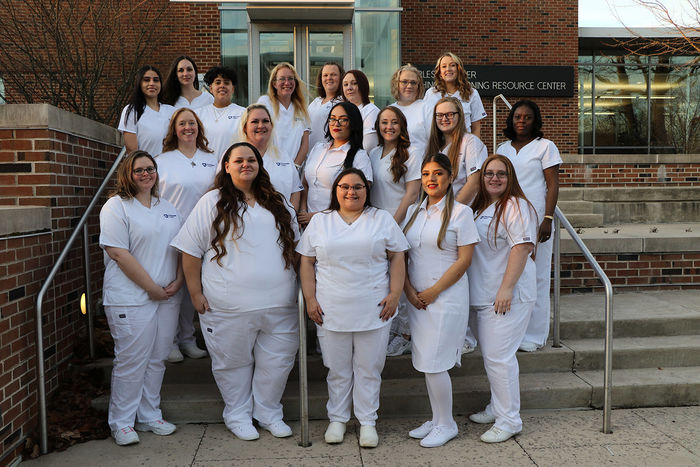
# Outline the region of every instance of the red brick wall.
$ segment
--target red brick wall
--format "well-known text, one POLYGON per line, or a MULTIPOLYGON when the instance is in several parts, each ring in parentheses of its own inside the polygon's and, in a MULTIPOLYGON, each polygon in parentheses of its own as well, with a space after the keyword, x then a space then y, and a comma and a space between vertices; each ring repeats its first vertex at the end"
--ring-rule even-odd
MULTIPOLYGON (((401 5, 404 10, 401 16, 401 54, 403 63, 434 64, 441 53, 452 50, 467 64, 478 65, 527 65, 576 66, 578 55, 578 3, 574 0, 531 1, 509 0, 402 0, 401 5)), ((577 95, 571 98, 532 98, 540 105, 544 120, 543 130, 546 136, 555 142, 563 153, 578 153, 578 118, 577 95)), ((493 120, 491 98, 486 98, 483 103, 489 115, 482 121, 481 136, 491 152, 493 120)), ((498 142, 505 140, 501 133, 507 114, 507 108, 501 103, 498 107, 498 142)), ((527 96, 509 99, 512 103, 527 96)))
MULTIPOLYGON (((0 465, 3 458, 12 460, 19 451, 14 446, 35 428, 38 414, 35 333, 36 296, 62 248, 66 243, 73 229, 116 156, 119 148, 55 130, 41 129, 37 130, 0 130, 0 205, 34 205, 51 207, 52 232, 20 238, 0 239, 0 317, 0 389, 2 396, 0 404, 0 465)), ((86 318, 79 312, 79 299, 84 290, 81 243, 79 239, 49 289, 44 302, 44 344, 47 391, 55 389, 78 340, 86 338, 86 318)), ((102 254, 97 246, 99 205, 90 219, 91 259, 94 299, 100 296, 102 276, 102 254)))
MULTIPOLYGON (((700 157, 697 162, 691 163, 623 163, 577 164, 565 163, 560 167, 560 187, 612 187, 667 186, 700 186, 700 157)), ((620 156, 621 160, 626 156, 620 156)))

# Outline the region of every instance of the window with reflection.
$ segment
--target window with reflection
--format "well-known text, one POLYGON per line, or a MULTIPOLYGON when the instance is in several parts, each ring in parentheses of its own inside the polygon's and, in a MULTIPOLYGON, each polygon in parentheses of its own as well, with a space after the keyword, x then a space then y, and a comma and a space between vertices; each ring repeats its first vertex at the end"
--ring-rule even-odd
POLYGON ((249 87, 248 78, 248 37, 247 14, 246 10, 222 10, 220 15, 221 25, 221 50, 222 64, 235 70, 237 74, 238 81, 233 100, 237 104, 243 106, 248 106, 248 91, 249 87))

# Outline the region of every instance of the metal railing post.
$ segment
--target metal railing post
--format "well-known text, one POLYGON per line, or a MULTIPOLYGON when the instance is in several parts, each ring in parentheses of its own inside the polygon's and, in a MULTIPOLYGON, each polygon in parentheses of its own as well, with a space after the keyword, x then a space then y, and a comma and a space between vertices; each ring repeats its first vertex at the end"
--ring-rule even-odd
POLYGON ((299 287, 298 300, 299 324, 299 356, 298 360, 299 380, 299 395, 301 438, 300 446, 305 447, 311 446, 308 422, 309 417, 308 404, 308 390, 307 367, 307 338, 305 304, 303 293, 299 287))
POLYGON ((89 350, 90 358, 95 359, 94 334, 94 325, 92 299, 91 276, 90 268, 89 245, 88 226, 87 222, 83 226, 83 246, 85 289, 85 305, 88 322, 88 330, 89 350))
POLYGON ((501 99, 510 110, 512 107, 511 103, 502 95, 504 94, 499 94, 493 98, 492 104, 493 120, 493 140, 492 153, 495 153, 497 145, 497 109, 496 105, 497 99, 501 99))
POLYGON ((560 340, 560 301, 561 279, 561 243, 560 245, 561 238, 560 233, 561 225, 558 217, 555 217, 554 224, 553 254, 554 260, 554 279, 553 302, 553 347, 557 348, 561 347, 560 340))

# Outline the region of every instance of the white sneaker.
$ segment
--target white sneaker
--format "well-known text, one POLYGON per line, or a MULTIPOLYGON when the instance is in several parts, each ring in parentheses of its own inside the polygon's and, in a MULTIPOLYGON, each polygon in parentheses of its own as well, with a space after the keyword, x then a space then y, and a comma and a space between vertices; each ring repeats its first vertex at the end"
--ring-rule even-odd
POLYGON ((139 443, 139 437, 138 435, 131 426, 128 426, 112 432, 112 436, 114 439, 116 444, 120 446, 124 446, 139 443))
POLYGON ((455 423, 455 427, 446 426, 442 425, 434 426, 428 435, 420 441, 420 445, 427 448, 438 447, 443 445, 458 435, 458 429, 455 423))
POLYGON ((472 422, 480 424, 490 424, 495 422, 495 416, 488 414, 485 410, 471 415, 470 414, 469 418, 472 422))
POLYGON ((146 432, 150 431, 157 435, 164 436, 169 435, 176 431, 177 427, 173 424, 163 420, 156 420, 149 422, 137 422, 134 428, 138 431, 146 432))
POLYGON ((496 443, 503 442, 518 434, 519 433, 514 433, 504 430, 502 430, 494 426, 493 425, 490 429, 480 436, 481 441, 488 443, 496 443))
POLYGON ((251 423, 244 423, 246 424, 237 425, 230 429, 235 436, 242 440, 246 441, 255 440, 259 438, 259 433, 251 423))
POLYGON ((521 351, 528 352, 534 352, 538 350, 538 346, 536 344, 528 342, 522 342, 519 347, 520 352, 521 351))
POLYGON ((378 435, 375 426, 367 425, 361 425, 360 430, 359 446, 367 448, 375 448, 378 444, 378 435))
POLYGON ((181 353, 190 358, 194 359, 198 359, 206 357, 208 355, 207 351, 202 349, 198 348, 196 344, 186 344, 180 346, 181 353))
POLYGON ((324 435, 325 442, 329 444, 335 444, 342 443, 346 429, 346 424, 341 422, 330 422, 326 431, 324 435))
POLYGON ((461 355, 468 354, 474 352, 476 349, 476 347, 472 346, 468 343, 465 341, 462 348, 461 353, 461 355))
POLYGON ((283 438, 291 436, 293 434, 291 429, 284 421, 280 420, 269 424, 259 423, 260 427, 270 432, 274 437, 279 438, 283 438))
POLYGON ((410 353, 411 351, 411 341, 406 339, 401 335, 397 335, 390 341, 387 347, 386 356, 398 356, 410 353))
POLYGON ((424 423, 419 427, 409 431, 409 437, 416 439, 422 439, 426 437, 430 432, 433 428, 433 424, 432 420, 431 420, 424 423))
POLYGON ((167 361, 171 363, 178 363, 183 361, 184 357, 177 346, 175 346, 170 352, 168 356, 167 361))

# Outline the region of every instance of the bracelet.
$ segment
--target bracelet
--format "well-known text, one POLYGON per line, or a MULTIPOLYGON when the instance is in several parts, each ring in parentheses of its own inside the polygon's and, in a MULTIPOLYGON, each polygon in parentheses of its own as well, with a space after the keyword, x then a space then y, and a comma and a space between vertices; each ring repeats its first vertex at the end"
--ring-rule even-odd
POLYGON ((545 215, 544 218, 547 219, 552 220, 554 219, 552 215, 545 215))

